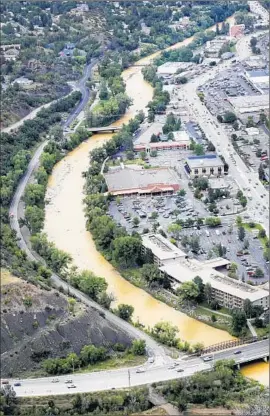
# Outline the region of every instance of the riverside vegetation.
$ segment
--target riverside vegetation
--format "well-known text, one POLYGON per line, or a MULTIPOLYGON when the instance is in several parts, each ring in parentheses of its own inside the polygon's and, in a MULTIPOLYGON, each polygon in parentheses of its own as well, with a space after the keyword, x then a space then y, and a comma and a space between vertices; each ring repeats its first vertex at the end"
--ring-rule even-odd
MULTIPOLYGON (((223 361, 216 362, 214 368, 209 372, 200 372, 195 375, 177 380, 153 384, 154 391, 164 397, 166 401, 173 404, 182 412, 188 416, 191 409, 200 407, 204 412, 205 408, 214 409, 231 409, 231 414, 239 416, 262 415, 267 414, 269 396, 263 387, 254 381, 248 380, 234 367, 233 361, 223 361)), ((107 415, 125 416, 144 411, 153 407, 149 400, 149 392, 147 387, 141 387, 124 390, 79 394, 64 396, 51 396, 35 398, 17 398, 11 386, 4 386, 1 391, 1 409, 3 415, 51 416, 62 415, 107 415)))

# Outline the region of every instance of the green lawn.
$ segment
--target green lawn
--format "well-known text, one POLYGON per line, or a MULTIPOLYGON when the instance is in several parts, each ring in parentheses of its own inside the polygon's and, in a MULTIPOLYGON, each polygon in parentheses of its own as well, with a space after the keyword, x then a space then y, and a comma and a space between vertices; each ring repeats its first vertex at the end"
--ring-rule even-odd
MULTIPOLYGON (((254 227, 250 227, 248 223, 242 223, 242 226, 248 231, 252 233, 252 230, 264 230, 264 229, 261 224, 257 224, 256 222, 254 227)), ((267 236, 263 238, 259 237, 258 237, 264 248, 265 250, 267 247, 266 245, 268 240, 267 236)))
POLYGON ((136 356, 131 353, 127 353, 129 354, 126 354, 121 357, 117 357, 111 358, 105 361, 92 365, 87 366, 82 369, 75 371, 75 373, 81 373, 90 372, 120 368, 136 366, 140 365, 145 363, 147 358, 144 356, 136 356))

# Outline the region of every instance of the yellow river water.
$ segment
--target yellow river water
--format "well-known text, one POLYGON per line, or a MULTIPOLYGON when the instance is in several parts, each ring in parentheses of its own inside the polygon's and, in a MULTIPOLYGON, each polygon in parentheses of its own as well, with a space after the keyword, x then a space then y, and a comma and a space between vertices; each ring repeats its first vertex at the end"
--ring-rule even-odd
MULTIPOLYGON (((51 203, 46 206, 46 211, 44 231, 47 233, 49 240, 54 242, 57 247, 71 254, 75 264, 80 269, 87 269, 92 271, 97 275, 104 277, 108 283, 108 291, 113 293, 116 299, 116 304, 125 303, 133 305, 134 309, 133 318, 150 327, 162 320, 167 321, 178 327, 180 338, 191 342, 203 342, 206 346, 227 340, 233 339, 227 332, 214 328, 195 320, 155 299, 144 291, 134 286, 123 278, 97 250, 90 234, 85 228, 85 219, 83 211, 83 191, 84 179, 81 173, 87 170, 89 163, 89 152, 111 138, 112 134, 101 134, 93 136, 69 154, 55 166, 48 185, 47 198, 51 198, 51 203)), ((145 110, 147 103, 152 99, 153 91, 152 87, 144 81, 140 67, 132 67, 121 73, 126 85, 126 91, 133 101, 132 105, 124 116, 113 125, 121 125, 134 117, 139 110, 145 110)), ((192 37, 173 46, 168 49, 178 48, 188 44, 194 39, 192 37)), ((149 63, 158 53, 139 60, 139 63, 149 63)))

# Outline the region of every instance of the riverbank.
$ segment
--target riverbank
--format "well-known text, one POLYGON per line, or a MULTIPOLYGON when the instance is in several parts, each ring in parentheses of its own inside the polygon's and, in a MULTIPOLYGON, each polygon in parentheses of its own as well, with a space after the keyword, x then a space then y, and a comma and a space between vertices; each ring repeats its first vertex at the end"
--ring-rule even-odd
MULTIPOLYGON (((48 188, 46 198, 51 201, 46 207, 45 225, 44 230, 47 234, 49 239, 55 243, 57 247, 71 254, 75 265, 80 269, 87 269, 99 276, 104 276, 108 283, 108 291, 113 293, 116 299, 115 304, 124 303, 130 304, 135 308, 133 318, 147 327, 152 327, 158 322, 164 320, 178 327, 180 339, 190 342, 204 342, 205 346, 231 339, 233 339, 227 332, 211 327, 167 306, 163 303, 155 299, 143 290, 135 287, 121 276, 103 257, 97 250, 90 234, 85 229, 85 220, 83 212, 83 192, 84 180, 81 174, 88 169, 89 161, 89 151, 100 146, 112 138, 111 134, 96 135, 73 151, 60 162, 54 169, 48 188)), ((122 118, 113 124, 119 126, 127 122, 136 115, 138 111, 145 110, 148 103, 152 99, 153 93, 152 87, 144 81, 140 67, 131 67, 122 73, 126 88, 127 95, 133 100, 133 104, 122 118)), ((187 45, 194 39, 192 37, 168 49, 172 49, 187 45)), ((148 64, 158 53, 139 60, 139 63, 148 64)))

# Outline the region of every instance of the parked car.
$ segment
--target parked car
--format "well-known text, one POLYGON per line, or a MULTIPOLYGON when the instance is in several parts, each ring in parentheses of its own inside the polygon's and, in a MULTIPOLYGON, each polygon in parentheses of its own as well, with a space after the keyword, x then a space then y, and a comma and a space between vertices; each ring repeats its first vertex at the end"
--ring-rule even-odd
POLYGON ((15 387, 20 386, 21 386, 21 383, 19 382, 15 382, 14 385, 15 387))

